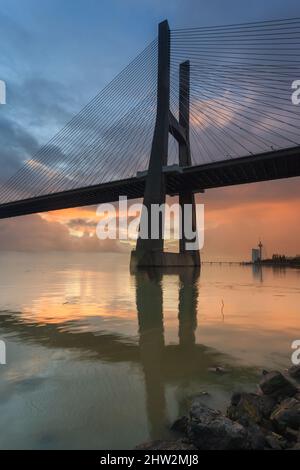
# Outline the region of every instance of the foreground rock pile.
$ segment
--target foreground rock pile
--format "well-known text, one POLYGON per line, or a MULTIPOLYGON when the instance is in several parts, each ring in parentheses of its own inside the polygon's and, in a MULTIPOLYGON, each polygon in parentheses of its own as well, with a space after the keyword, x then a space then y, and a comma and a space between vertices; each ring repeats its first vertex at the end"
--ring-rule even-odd
POLYGON ((236 392, 232 395, 231 402, 227 409, 226 416, 219 411, 210 408, 201 402, 201 398, 195 399, 192 404, 188 416, 180 418, 173 424, 172 429, 181 435, 180 439, 172 441, 157 441, 144 444, 138 447, 140 449, 193 450, 237 450, 241 449, 266 450, 270 449, 281 450, 291 449, 300 451, 300 366, 293 366, 286 374, 276 371, 264 372, 257 393, 236 392))

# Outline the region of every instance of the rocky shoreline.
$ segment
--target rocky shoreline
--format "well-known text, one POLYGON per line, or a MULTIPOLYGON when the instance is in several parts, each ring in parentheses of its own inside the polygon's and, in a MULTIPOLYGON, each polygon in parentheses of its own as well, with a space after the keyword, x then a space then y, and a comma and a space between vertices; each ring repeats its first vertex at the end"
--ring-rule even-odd
POLYGON ((153 441, 137 446, 136 449, 161 450, 300 450, 300 366, 293 366, 287 371, 282 373, 278 371, 264 371, 256 393, 238 392, 233 393, 226 414, 206 406, 199 396, 192 402, 188 415, 175 420, 171 428, 179 438, 171 441, 153 441))

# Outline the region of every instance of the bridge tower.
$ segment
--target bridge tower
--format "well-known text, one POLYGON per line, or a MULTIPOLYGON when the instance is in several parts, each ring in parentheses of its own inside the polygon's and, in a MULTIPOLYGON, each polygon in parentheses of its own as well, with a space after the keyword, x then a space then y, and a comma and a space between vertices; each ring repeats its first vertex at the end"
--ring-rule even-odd
MULTIPOLYGON (((170 32, 168 22, 164 21, 159 24, 158 33, 158 64, 157 87, 157 113, 149 164, 146 180, 141 223, 145 220, 149 235, 151 231, 151 206, 164 204, 166 199, 166 188, 165 175, 168 170, 168 148, 169 132, 177 140, 179 148, 179 166, 191 166, 191 157, 189 137, 189 112, 190 90, 190 66, 189 61, 181 63, 179 71, 179 119, 177 120, 170 110, 170 32)), ((188 215, 184 205, 189 204, 192 209, 191 225, 194 233, 196 229, 196 212, 194 194, 187 188, 181 188, 178 193, 181 210, 181 235, 179 243, 179 253, 164 252, 164 213, 159 213, 158 238, 143 238, 141 230, 138 238, 136 248, 131 254, 131 267, 164 266, 200 266, 200 255, 199 250, 187 250, 188 243, 196 240, 186 240, 183 228, 184 220, 188 220, 188 215)))

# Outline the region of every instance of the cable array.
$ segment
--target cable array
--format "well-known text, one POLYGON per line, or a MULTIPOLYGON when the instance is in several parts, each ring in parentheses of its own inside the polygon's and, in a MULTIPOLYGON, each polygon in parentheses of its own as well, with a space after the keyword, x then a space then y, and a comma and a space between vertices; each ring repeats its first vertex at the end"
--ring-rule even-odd
MULTIPOLYGON (((300 78, 300 18, 232 25, 171 30, 170 34, 171 48, 170 66, 171 70, 170 105, 173 114, 178 117, 179 109, 179 64, 190 60, 190 76, 182 79, 190 81, 190 136, 192 163, 196 165, 227 159, 231 159, 300 145, 300 107, 292 103, 292 82, 300 78)), ((45 145, 0 189, 0 203, 29 198, 126 178, 133 176, 139 171, 147 169, 150 154, 156 114, 157 84, 157 39, 154 39, 136 58, 45 145)), ((173 137, 169 136, 169 164, 178 162, 178 146, 173 137)))
POLYGON ((39 196, 129 177, 135 175, 137 170, 147 169, 150 152, 156 112, 157 66, 157 38, 147 47, 95 97, 60 131, 29 160, 19 170, 5 185, 0 191, 0 202, 3 203, 15 200, 31 198, 39 196))
POLYGON ((171 35, 171 104, 173 113, 178 115, 179 63, 190 60, 190 134, 192 158, 194 164, 199 164, 260 153, 300 145, 300 108, 292 104, 292 82, 300 77, 300 59, 299 55, 300 37, 300 18, 235 25, 172 30, 171 35))

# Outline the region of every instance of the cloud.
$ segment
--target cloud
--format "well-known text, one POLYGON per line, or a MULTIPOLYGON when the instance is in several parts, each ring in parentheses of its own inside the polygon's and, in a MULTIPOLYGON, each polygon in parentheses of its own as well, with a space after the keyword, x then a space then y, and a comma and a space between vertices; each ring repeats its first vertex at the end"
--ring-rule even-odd
POLYGON ((250 203, 270 202, 299 203, 300 198, 299 189, 299 177, 274 181, 268 181, 243 185, 239 185, 207 190, 204 194, 195 196, 198 202, 205 202, 210 208, 210 210, 241 206, 242 205, 250 203))
POLYGON ((209 260, 213 259, 244 260, 250 259, 250 250, 257 244, 260 237, 267 250, 267 256, 270 257, 274 253, 293 255, 299 253, 300 249, 299 243, 300 235, 300 227, 298 223, 296 214, 299 213, 300 206, 300 202, 291 204, 285 202, 269 203, 262 202, 245 204, 212 212, 206 210, 205 237, 205 241, 203 253, 204 259, 209 260))
MULTIPOLYGON (((36 79, 28 78, 20 82, 7 82, 7 104, 1 108, 0 121, 0 127, 1 147, 0 151, 1 173, 0 181, 4 182, 13 175, 23 166, 24 162, 32 158, 41 148, 74 114, 74 101, 66 88, 62 84, 42 78, 36 79)), ((65 160, 65 156, 61 153, 59 148, 52 145, 51 152, 55 154, 55 161, 58 162, 65 160), (60 158, 56 158, 59 154, 60 158)))
POLYGON ((6 47, 2 49, 3 54, 2 59, 4 62, 4 66, 11 63, 12 58, 11 57, 15 50, 21 47, 26 48, 30 47, 31 43, 31 36, 27 29, 22 25, 16 21, 12 18, 0 12, 0 21, 1 25, 0 36, 1 44, 6 40, 6 47))
POLYGON ((0 113, 0 126, 1 146, 0 151, 1 173, 0 179, 2 182, 6 180, 9 175, 13 174, 30 155, 36 151, 38 147, 38 143, 34 137, 22 126, 17 121, 13 120, 6 116, 0 113))
MULTIPOLYGON (((299 9, 298 2, 287 0, 283 6, 280 0, 270 1, 263 5, 258 1, 246 6, 230 0, 232 8, 225 7, 221 0, 214 0, 205 11, 197 0, 190 0, 189 4, 176 0, 171 6, 157 1, 147 1, 148 7, 135 0, 130 1, 139 18, 138 27, 127 6, 122 6, 124 2, 118 2, 118 16, 111 2, 105 2, 105 6, 87 6, 85 2, 79 1, 70 20, 69 9, 56 0, 42 5, 29 1, 28 8, 33 14, 23 16, 17 7, 7 7, 13 18, 1 17, 0 39, 4 46, 1 72, 8 85, 8 104, 0 110, 0 147, 1 181, 15 173, 25 159, 30 159, 42 144, 46 142, 77 110, 126 64, 128 58, 140 44, 146 44, 156 29, 157 21, 169 16, 171 27, 200 26, 256 20, 285 15, 293 16, 299 9), (109 26, 113 17, 115 26, 113 34, 109 26), (56 12, 58 5, 62 13, 58 19, 56 12)), ((282 235, 288 245, 296 249, 294 234, 298 234, 297 217, 292 215, 291 207, 295 215, 299 209, 299 178, 286 181, 270 182, 208 191, 199 197, 200 202, 205 202, 208 219, 207 248, 210 253, 244 253, 257 231, 265 238, 272 238, 272 223, 278 230, 282 219, 282 235), (253 215, 252 208, 257 210, 257 227, 250 228, 243 218, 243 211, 250 211, 253 215)), ((101 243, 93 237, 95 210, 83 208, 4 221, 0 221, 0 235, 1 249, 49 250, 55 249, 72 250, 95 250, 104 249, 119 250, 117 243, 101 243), (80 239, 72 234, 84 233, 80 239)), ((270 118, 258 117, 255 128, 248 125, 240 140, 234 145, 231 136, 236 136, 237 119, 232 110, 233 102, 236 111, 240 111, 239 101, 248 107, 252 102, 242 87, 236 89, 236 96, 223 92, 222 83, 218 83, 219 94, 213 99, 205 98, 196 110, 201 125, 197 130, 202 132, 199 153, 199 141, 195 147, 195 154, 205 161, 208 157, 205 147, 212 151, 213 158, 227 154, 232 147, 238 154, 245 153, 241 146, 249 136, 261 137, 266 134, 265 127, 271 124, 270 118), (207 127, 209 120, 213 121, 213 126, 207 127), (224 136, 224 131, 229 134, 228 141, 224 136), (261 129, 256 129, 261 122, 261 129)), ((142 137, 142 123, 133 121, 126 124, 127 135, 142 137)), ((66 155, 59 152, 59 147, 53 148, 57 164, 52 170, 59 170, 67 160, 66 155)), ((73 175, 69 172, 63 184, 70 187, 81 180, 82 176, 80 172, 73 175)), ((210 89, 203 84, 202 89, 203 96, 211 96, 210 89)), ((91 179, 97 179, 101 172, 94 168, 91 179)), ((132 151, 136 140, 132 138, 127 150, 132 151)), ((35 170, 44 168, 32 160, 35 170)), ((124 150, 119 142, 118 157, 124 150)), ((109 146, 109 133, 104 143, 109 146)), ((92 123, 86 122, 87 130, 92 123)), ((275 243, 281 244, 278 236, 275 243)))
POLYGON ((299 178, 293 178, 288 180, 274 181, 209 190, 205 194, 197 196, 197 201, 205 204, 205 238, 203 256, 206 260, 215 259, 244 260, 250 258, 250 250, 258 241, 260 236, 268 249, 268 257, 275 253, 284 253, 290 255, 294 255, 300 252, 300 227, 297 215, 300 211, 299 178))
POLYGON ((66 224, 71 228, 76 228, 76 229, 84 227, 93 228, 95 228, 97 224, 97 221, 95 220, 91 220, 83 218, 74 218, 76 219, 72 219, 66 224))
POLYGON ((77 99, 66 85, 56 80, 51 80, 46 77, 41 76, 37 77, 25 75, 21 80, 15 80, 8 83, 10 108, 8 110, 17 120, 37 133, 37 135, 41 135, 47 139, 65 123, 70 120, 78 109, 77 99))
POLYGON ((0 221, 0 250, 5 251, 26 251, 31 252, 54 251, 69 251, 92 252, 122 252, 127 251, 128 247, 116 240, 106 240, 100 241, 96 236, 92 236, 85 234, 81 237, 76 237, 71 235, 67 227, 57 222, 50 222, 44 219, 39 215, 32 215, 23 217, 3 220, 0 221))

